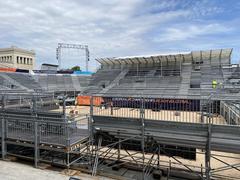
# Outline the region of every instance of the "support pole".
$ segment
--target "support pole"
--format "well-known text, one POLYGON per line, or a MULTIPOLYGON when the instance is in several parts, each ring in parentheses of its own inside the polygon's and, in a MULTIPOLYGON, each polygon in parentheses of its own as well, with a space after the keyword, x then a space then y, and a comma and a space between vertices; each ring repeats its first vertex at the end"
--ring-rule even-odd
POLYGON ((3 161, 5 159, 6 151, 5 136, 5 97, 3 94, 2 99, 2 109, 3 115, 1 121, 1 139, 2 157, 3 161))
POLYGON ((85 47, 86 57, 86 70, 88 73, 88 69, 89 55, 89 51, 88 46, 85 47))
MULTIPOLYGON (((211 178, 211 166, 210 162, 211 158, 211 132, 212 134, 211 127, 211 119, 210 114, 208 118, 209 122, 208 120, 208 132, 207 141, 205 155, 205 172, 206 180, 210 180, 211 178)), ((209 111, 209 115, 210 113, 211 115, 211 106, 209 105, 210 106, 209 111)))
POLYGON ((120 155, 121 143, 120 139, 119 137, 118 150, 118 159, 117 157, 119 163, 120 160, 120 155))
POLYGON ((67 147, 66 162, 67 168, 69 171, 70 165, 70 131, 69 124, 68 124, 66 116, 65 117, 65 122, 66 120, 65 126, 66 124, 67 135, 66 133, 67 137, 67 142, 66 143, 67 147))
POLYGON ((39 151, 38 144, 38 122, 35 121, 34 124, 34 150, 35 154, 34 152, 34 158, 35 168, 39 167, 38 166, 39 151))
POLYGON ((159 171, 160 169, 160 145, 158 145, 158 162, 157 163, 159 171))
POLYGON ((95 176, 97 172, 98 164, 99 156, 99 152, 101 145, 102 141, 102 137, 100 135, 98 142, 97 149, 96 150, 94 163, 92 171, 92 176, 95 176))
POLYGON ((182 75, 182 60, 180 60, 180 77, 183 78, 182 75))
POLYGON ((204 103, 203 105, 203 100, 200 100, 200 122, 203 123, 204 123, 204 117, 203 114, 204 116, 203 111, 203 107, 204 103))
POLYGON ((94 146, 93 142, 94 144, 93 139, 93 121, 94 123, 93 116, 93 98, 95 97, 91 96, 90 101, 90 111, 89 124, 89 128, 88 126, 89 130, 89 143, 90 141, 89 145, 91 146, 91 154, 89 154, 90 158, 89 158, 91 162, 90 165, 91 167, 89 168, 93 168, 93 157, 94 151, 93 144, 94 146))
POLYGON ((163 69, 162 64, 162 59, 160 60, 161 66, 161 76, 160 74, 161 78, 163 75, 163 71, 162 73, 163 69))
POLYGON ((68 149, 67 153, 66 157, 67 155, 67 169, 69 172, 70 164, 70 156, 69 149, 68 149))
POLYGON ((142 131, 141 135, 142 137, 141 143, 142 153, 142 164, 143 162, 142 167, 143 165, 142 174, 142 179, 144 180, 145 170, 145 161, 144 163, 145 159, 145 136, 144 138, 145 130, 145 124, 144 120, 145 116, 144 107, 144 100, 142 97, 141 101, 140 114, 141 125, 142 131))
POLYGON ((2 158, 4 161, 5 157, 5 153, 6 155, 5 149, 6 151, 5 144, 5 121, 3 116, 1 123, 1 127, 2 125, 1 130, 1 138, 2 152, 2 158))
POLYGON ((66 98, 64 94, 63 99, 63 115, 66 122, 66 98))

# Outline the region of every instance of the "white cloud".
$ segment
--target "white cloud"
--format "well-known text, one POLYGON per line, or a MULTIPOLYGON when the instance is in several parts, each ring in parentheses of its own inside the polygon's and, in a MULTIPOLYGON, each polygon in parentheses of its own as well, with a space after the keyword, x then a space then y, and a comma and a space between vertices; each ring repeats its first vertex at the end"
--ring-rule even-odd
MULTIPOLYGON (((179 1, 169 0, 154 3, 144 0, 100 0, 96 1, 82 0, 50 0, 43 0, 39 1, 35 0, 5 0, 0 2, 0 46, 4 47, 12 45, 16 45, 20 47, 36 50, 38 63, 47 62, 52 63, 56 63, 55 56, 55 49, 58 42, 88 44, 90 49, 91 58, 93 61, 95 57, 108 56, 121 56, 143 54, 148 54, 151 50, 151 44, 164 40, 171 41, 185 39, 205 34, 213 28, 215 29, 224 28, 220 24, 206 25, 202 27, 192 25, 182 28, 170 27, 170 24, 180 20, 185 24, 184 19, 192 18, 197 14, 200 16, 206 14, 191 6, 182 6, 182 8, 177 8, 179 1), (164 34, 157 36, 152 43, 152 30, 158 30, 164 34)), ((90 65, 94 66, 94 60, 90 65)), ((216 6, 215 10, 218 10, 216 6)))
POLYGON ((232 30, 232 28, 223 26, 224 25, 217 24, 213 24, 201 25, 197 24, 188 26, 183 24, 182 24, 175 27, 170 27, 168 28, 160 35, 154 38, 154 41, 159 42, 174 41, 185 40, 200 37, 206 35, 215 35, 221 33, 226 33, 232 30))

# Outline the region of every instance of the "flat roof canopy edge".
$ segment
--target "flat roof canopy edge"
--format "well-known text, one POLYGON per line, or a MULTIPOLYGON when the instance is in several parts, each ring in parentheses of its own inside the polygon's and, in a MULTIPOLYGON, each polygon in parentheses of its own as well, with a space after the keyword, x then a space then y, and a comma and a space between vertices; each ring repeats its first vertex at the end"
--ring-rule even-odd
POLYGON ((140 56, 122 57, 102 58, 97 58, 96 61, 97 61, 102 65, 112 65, 133 64, 142 64, 155 63, 159 63, 162 61, 179 61, 184 62, 201 61, 205 59, 210 59, 208 60, 215 62, 213 61, 219 60, 221 63, 223 59, 226 62, 227 59, 230 64, 230 61, 233 48, 228 48, 224 49, 218 49, 198 51, 185 52, 176 54, 167 54, 147 56, 140 56))

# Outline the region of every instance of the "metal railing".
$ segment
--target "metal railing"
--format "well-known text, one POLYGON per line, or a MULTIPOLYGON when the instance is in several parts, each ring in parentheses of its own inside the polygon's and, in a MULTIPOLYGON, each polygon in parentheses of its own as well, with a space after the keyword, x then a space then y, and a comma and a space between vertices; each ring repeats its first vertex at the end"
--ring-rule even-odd
POLYGON ((1 129, 0 132, 4 131, 6 134, 5 136, 7 139, 23 141, 33 142, 36 132, 35 125, 37 125, 37 131, 39 142, 40 143, 55 145, 64 146, 70 146, 75 143, 76 143, 84 137, 88 137, 88 119, 83 119, 75 121, 70 121, 62 119, 57 121, 54 119, 49 117, 41 118, 36 117, 29 114, 30 115, 25 115, 21 117, 16 118, 8 116, 4 117, 0 120, 5 122, 5 126, 4 130, 0 125, 1 129))
POLYGON ((36 143, 53 145, 60 146, 70 146, 88 137, 89 133, 89 119, 87 116, 77 115, 74 114, 70 116, 66 114, 65 110, 53 112, 48 109, 44 108, 41 102, 47 99, 50 103, 55 102, 52 96, 36 96, 26 95, 28 96, 20 95, 11 95, 5 96, 3 95, 2 97, 0 113, 0 138, 4 134, 5 139, 30 142, 35 142, 37 135, 38 142, 36 143))
POLYGON ((176 122, 197 123, 206 123, 226 125, 240 125, 239 114, 240 114, 240 110, 236 111, 226 112, 226 111, 230 109, 225 107, 224 104, 229 103, 238 103, 234 101, 229 101, 211 100, 211 96, 209 99, 194 100, 196 99, 178 99, 156 98, 148 98, 122 97, 101 97, 93 96, 93 116, 105 116, 127 118, 140 118, 142 113, 145 120, 151 120, 172 121, 176 122), (231 116, 231 120, 228 120, 231 116), (226 115, 226 113, 230 115, 226 115))

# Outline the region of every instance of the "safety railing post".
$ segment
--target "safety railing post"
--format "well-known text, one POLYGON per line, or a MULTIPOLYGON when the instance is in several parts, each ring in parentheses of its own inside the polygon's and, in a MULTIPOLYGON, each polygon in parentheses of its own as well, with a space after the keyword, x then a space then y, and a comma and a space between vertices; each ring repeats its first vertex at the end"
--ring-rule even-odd
POLYGON ((62 110, 64 111, 62 112, 65 119, 66 121, 66 98, 64 94, 63 99, 63 106, 62 104, 63 108, 62 110))
POLYGON ((35 168, 39 167, 38 166, 39 156, 39 146, 38 148, 39 144, 39 140, 38 133, 39 135, 38 130, 38 123, 35 119, 34 126, 34 158, 35 168))
POLYGON ((89 125, 88 130, 89 128, 90 138, 92 138, 93 134, 92 135, 93 131, 92 127, 93 119, 93 96, 91 96, 90 101, 90 112, 89 125))
POLYGON ((93 105, 94 106, 93 102, 93 98, 98 98, 96 97, 91 96, 90 99, 90 115, 88 124, 89 124, 88 128, 89 132, 89 145, 91 148, 91 153, 89 154, 90 166, 91 166, 90 169, 93 165, 93 152, 94 154, 93 148, 93 144, 94 146, 93 141, 93 120, 94 122, 93 117, 93 107, 94 109, 93 105))
POLYGON ((35 96, 33 96, 32 99, 32 112, 36 112, 37 108, 37 102, 35 101, 37 101, 35 96))
POLYGON ((71 141, 70 136, 70 129, 69 125, 70 125, 68 122, 67 118, 65 116, 65 122, 66 120, 65 125, 66 131, 67 131, 66 135, 67 137, 66 138, 67 142, 66 140, 67 150, 66 159, 66 163, 68 170, 70 167, 70 148, 71 150, 70 146, 70 142, 71 144, 70 139, 71 141))
POLYGON ((2 99, 2 111, 3 115, 2 113, 1 126, 1 144, 2 148, 1 146, 2 152, 2 157, 3 161, 5 159, 6 151, 5 136, 6 132, 5 134, 5 101, 6 103, 5 98, 5 97, 3 94, 2 99))
POLYGON ((144 180, 145 168, 145 162, 144 164, 145 158, 145 136, 144 138, 145 132, 145 111, 144 107, 145 108, 144 104, 145 104, 144 98, 141 98, 140 103, 140 116, 142 133, 141 134, 142 138, 141 142, 142 154, 142 167, 143 165, 142 172, 142 179, 144 180))
POLYGON ((207 142, 205 154, 205 171, 206 179, 209 180, 211 179, 211 162, 210 164, 211 156, 211 123, 208 123, 208 131, 207 142))
POLYGON ((1 146, 2 150, 2 158, 4 161, 5 157, 5 153, 6 155, 5 149, 6 151, 5 144, 5 124, 4 115, 3 118, 1 120, 1 127, 2 125, 1 130, 1 144, 2 148, 1 146))
POLYGON ((207 180, 210 180, 211 178, 211 162, 210 164, 211 156, 211 140, 212 130, 211 132, 212 126, 212 113, 213 115, 212 103, 210 99, 212 97, 210 97, 207 103, 208 107, 208 118, 207 123, 208 125, 207 140, 206 148, 205 153, 205 175, 207 180))
POLYGON ((204 105, 205 105, 207 104, 204 104, 204 100, 202 98, 200 101, 200 123, 204 123, 204 105))

